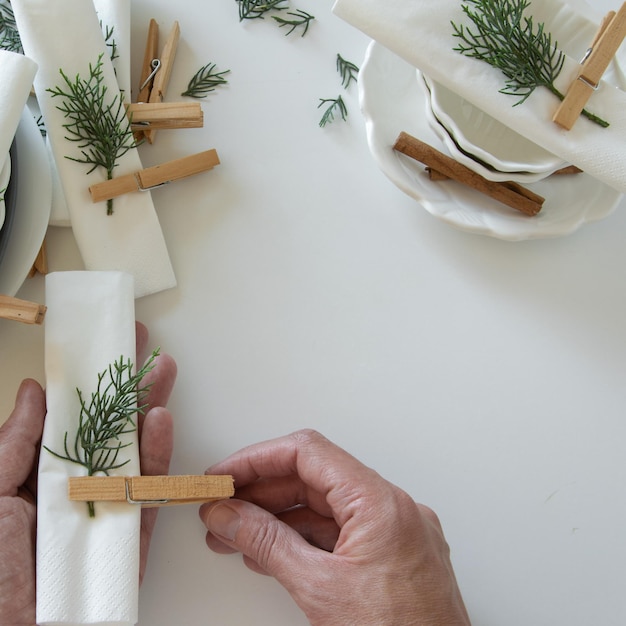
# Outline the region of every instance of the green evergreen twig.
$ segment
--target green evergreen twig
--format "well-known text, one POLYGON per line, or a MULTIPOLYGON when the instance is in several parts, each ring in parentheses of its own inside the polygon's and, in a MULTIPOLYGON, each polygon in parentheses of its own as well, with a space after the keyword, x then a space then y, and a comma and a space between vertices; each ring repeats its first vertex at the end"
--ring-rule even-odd
POLYGON ((301 33, 302 38, 308 30, 311 21, 315 19, 314 16, 302 10, 299 9, 294 12, 286 13, 295 19, 287 19, 280 16, 271 16, 279 25, 279 27, 288 26, 292 27, 284 35, 289 35, 298 27, 302 25, 303 29, 301 33))
POLYGON ((353 63, 342 58, 338 52, 336 62, 336 66, 342 80, 342 86, 347 89, 353 79, 356 82, 359 71, 359 68, 353 63))
MULTIPOLYGON (((474 24, 475 31, 452 22, 453 35, 461 42, 453 49, 466 56, 484 61, 502 71, 506 79, 505 87, 499 92, 520 97, 514 106, 522 104, 539 85, 545 87, 561 100, 565 97, 553 84, 563 68, 565 56, 558 48, 558 43, 552 40, 551 34, 545 31, 543 22, 535 25, 532 16, 527 16, 523 13, 531 3, 530 0, 467 0, 462 9, 474 24)), ((593 121, 603 126, 608 126, 607 122, 583 109, 583 114, 593 121)))
POLYGON ((335 115, 338 111, 344 121, 347 119, 348 112, 345 104, 340 94, 337 98, 331 99, 324 99, 320 98, 319 108, 326 104, 328 105, 321 118, 318 126, 323 127, 335 120, 335 115))
MULTIPOLYGON (((130 359, 125 360, 123 356, 98 375, 96 389, 92 394, 89 403, 84 397, 80 389, 76 389, 80 405, 80 412, 73 444, 68 442, 69 432, 65 432, 63 453, 56 452, 45 446, 46 450, 58 458, 83 466, 87 471, 89 477, 100 473, 108 475, 111 470, 118 469, 129 463, 130 459, 122 460, 119 456, 121 451, 132 444, 129 442, 123 443, 122 436, 135 432, 137 426, 132 417, 137 413, 143 414, 146 408, 145 404, 138 404, 149 389, 149 385, 140 386, 145 375, 153 369, 155 359, 159 352, 155 350, 144 366, 133 375, 133 365, 130 359)), ((89 517, 95 517, 94 502, 88 502, 89 517)))
MULTIPOLYGON (((102 54, 95 65, 89 64, 89 77, 85 80, 78 75, 72 80, 60 69, 65 86, 46 89, 52 96, 63 98, 62 104, 57 107, 69 121, 63 126, 68 133, 66 139, 78 144, 82 157, 65 156, 70 160, 92 166, 86 174, 90 173, 100 166, 105 170, 109 180, 113 178, 113 172, 119 158, 138 145, 133 136, 131 126, 121 93, 109 100, 107 87, 104 83, 102 54)), ((107 215, 113 214, 113 200, 107 200, 107 215)))
POLYGON ((186 90, 180 95, 198 98, 205 98, 209 92, 214 91, 217 86, 227 84, 228 81, 223 76, 231 71, 227 70, 219 72, 214 72, 216 65, 213 63, 208 63, 199 69, 194 75, 189 82, 186 90))
POLYGON ((263 19, 267 13, 277 10, 284 10, 288 8, 285 4, 286 0, 236 0, 238 5, 240 22, 246 19, 263 19))

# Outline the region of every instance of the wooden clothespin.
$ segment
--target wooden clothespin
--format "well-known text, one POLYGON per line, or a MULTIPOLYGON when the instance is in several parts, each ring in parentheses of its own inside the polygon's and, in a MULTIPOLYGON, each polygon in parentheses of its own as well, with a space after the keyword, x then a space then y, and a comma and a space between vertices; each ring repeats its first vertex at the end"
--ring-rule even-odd
POLYGON ((568 130, 572 128, 594 91, 598 88, 601 78, 626 36, 626 1, 621 7, 618 12, 612 11, 607 14, 601 24, 581 63, 576 77, 570 86, 566 95, 553 117, 553 121, 568 130))
POLYGON ((175 102, 173 103, 136 103, 127 105, 127 113, 131 121, 131 130, 144 132, 148 130, 159 129, 199 128, 203 126, 203 110, 198 102, 175 102))
POLYGON ((45 237, 43 241, 37 256, 29 272, 28 277, 31 278, 38 273, 45 275, 48 273, 47 248, 45 237))
POLYGON ((94 203, 114 198, 124 194, 139 191, 147 191, 174 181, 188 177, 211 169, 220 163, 218 155, 215 149, 209 150, 144 169, 137 172, 95 184, 88 188, 94 203))
POLYGON ((28 324, 42 324, 47 310, 47 306, 5 295, 0 295, 0 318, 17 321, 28 324))
POLYGON ((198 503, 230 498, 234 495, 234 484, 233 477, 229 475, 178 475, 176 476, 92 476, 72 477, 68 478, 68 497, 69 501, 94 502, 124 502, 149 507, 198 503))
MULTIPOLYGON (((140 87, 136 102, 159 103, 163 101, 171 75, 180 35, 179 22, 175 22, 160 55, 158 54, 159 28, 156 20, 150 19, 148 34, 142 67, 140 87)), ((155 129, 140 131, 150 143, 154 143, 155 129)))

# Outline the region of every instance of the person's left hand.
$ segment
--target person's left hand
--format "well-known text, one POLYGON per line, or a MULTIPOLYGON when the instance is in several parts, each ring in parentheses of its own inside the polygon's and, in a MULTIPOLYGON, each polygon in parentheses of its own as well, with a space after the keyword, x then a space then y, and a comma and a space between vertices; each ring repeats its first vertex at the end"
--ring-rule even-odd
MULTIPOLYGON (((37 463, 46 409, 44 391, 36 381, 28 379, 20 384, 14 409, 7 421, 0 427, 0 625, 35 625, 35 548, 37 463)), ((176 364, 169 355, 158 356, 154 368, 143 381, 153 384, 145 400, 147 406, 145 415, 138 421, 142 475, 167 474, 173 446, 173 428, 171 414, 164 408, 171 392, 176 378, 176 364)), ((158 509, 142 510, 141 538, 140 581, 144 574, 150 540, 158 509)), ((144 325, 137 324, 137 348, 138 362, 147 345, 148 333, 144 325)))

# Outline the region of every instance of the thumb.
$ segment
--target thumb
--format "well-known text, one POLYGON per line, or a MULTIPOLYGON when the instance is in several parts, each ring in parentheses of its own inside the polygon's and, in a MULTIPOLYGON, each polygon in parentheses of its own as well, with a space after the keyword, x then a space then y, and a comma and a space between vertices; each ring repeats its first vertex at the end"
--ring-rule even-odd
POLYGON ((312 561, 319 558, 319 551, 305 541, 301 535, 266 510, 246 501, 231 499, 201 506, 200 515, 209 532, 214 535, 229 548, 240 552, 252 562, 247 564, 253 569, 271 575, 289 590, 293 588, 304 569, 302 565, 305 561, 310 565, 312 561))

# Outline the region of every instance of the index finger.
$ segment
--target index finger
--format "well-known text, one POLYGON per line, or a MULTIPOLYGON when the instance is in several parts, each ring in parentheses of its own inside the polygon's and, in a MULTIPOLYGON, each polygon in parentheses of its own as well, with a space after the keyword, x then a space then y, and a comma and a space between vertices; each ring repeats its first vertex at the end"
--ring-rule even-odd
POLYGON ((307 429, 295 432, 286 436, 249 446, 207 469, 207 473, 230 474, 234 476, 236 488, 240 488, 261 479, 269 479, 297 475, 302 482, 325 497, 330 506, 340 517, 352 515, 350 504, 366 494, 361 492, 364 484, 375 489, 376 485, 385 481, 375 472, 363 464, 354 457, 316 431, 307 429))

